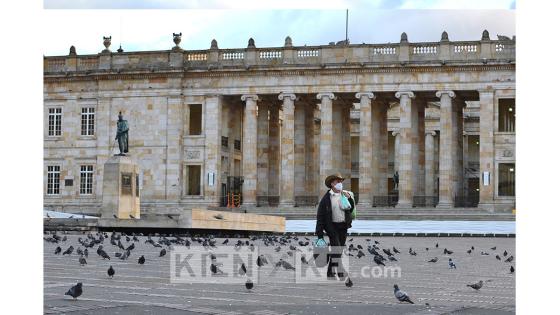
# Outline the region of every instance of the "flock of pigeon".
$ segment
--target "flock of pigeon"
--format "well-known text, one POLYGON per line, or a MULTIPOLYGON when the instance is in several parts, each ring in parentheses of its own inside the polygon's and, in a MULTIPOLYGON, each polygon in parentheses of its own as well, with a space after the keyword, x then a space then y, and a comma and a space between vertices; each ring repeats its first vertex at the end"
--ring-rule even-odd
MULTIPOLYGON (((188 234, 162 235, 155 234, 115 233, 99 232, 93 234, 84 232, 84 237, 78 237, 79 246, 76 250, 78 257, 78 263, 82 266, 87 265, 87 258, 89 258, 89 249, 96 247, 96 259, 111 260, 111 256, 106 252, 104 245, 107 238, 116 259, 127 260, 135 248, 135 243, 140 242, 139 237, 147 236, 145 243, 159 249, 159 257, 164 257, 167 253, 166 249, 171 249, 175 246, 185 246, 189 248, 192 244, 203 247, 211 252, 211 259, 210 270, 213 275, 223 274, 216 256, 211 250, 218 247, 216 238, 212 235, 202 236, 192 236, 188 234)), ((287 235, 268 235, 250 236, 248 240, 242 241, 236 234, 237 242, 233 245, 236 250, 244 246, 254 252, 256 241, 262 241, 263 246, 272 246, 277 253, 287 247, 286 254, 292 258, 295 251, 301 251, 301 248, 306 248, 311 251, 310 245, 311 241, 308 237, 302 237, 287 235)), ((372 262, 383 267, 387 261, 395 262, 399 260, 395 257, 402 252, 397 247, 385 248, 376 240, 366 238, 367 246, 365 250, 372 256, 372 262)), ((54 255, 71 256, 74 251, 74 246, 70 245, 63 251, 62 247, 67 240, 67 235, 61 236, 55 232, 45 233, 44 241, 57 244, 54 255)), ((346 254, 357 259, 367 256, 362 245, 355 246, 350 238, 346 250, 346 254)), ((410 297, 395 284, 394 289, 394 295, 398 301, 414 304, 410 297)), ((83 285, 80 281, 65 293, 75 299, 83 294, 83 285)), ((296 270, 294 266, 284 259, 280 258, 273 266, 287 270, 296 270)), ((497 260, 511 263, 515 257, 504 250, 502 258, 499 254, 495 256, 497 260)), ((266 255, 259 255, 256 260, 256 264, 259 268, 269 263, 266 255)), ((483 287, 484 280, 473 284, 466 284, 471 288, 478 291, 483 287)), ((251 279, 247 277, 245 284, 246 290, 251 290, 255 287, 251 279)), ((113 278, 117 271, 110 264, 107 274, 109 278, 113 278)), ((243 262, 238 271, 240 275, 246 275, 248 269, 243 262)), ((450 256, 448 262, 449 269, 458 269, 455 263, 450 256)), ((141 265, 146 263, 145 255, 140 255, 136 262, 141 265)), ((353 283, 348 275, 345 280, 346 287, 352 287, 353 283)), ((306 264, 311 263, 302 252, 301 263, 306 264)), ((444 247, 443 254, 449 256, 455 252, 444 247)), ((408 254, 412 256, 417 256, 416 251, 409 247, 408 254)), ((471 255, 476 251, 472 245, 466 252, 471 255)), ((435 257, 427 261, 431 263, 437 263, 439 259, 435 257)), ((230 239, 226 238, 221 244, 225 246, 229 244, 230 239)), ((514 274, 515 268, 510 265, 509 272, 514 274)), ((490 255, 486 251, 481 251, 481 255, 490 255)), ((439 243, 435 243, 435 249, 439 249, 439 243)), ((496 246, 489 249, 496 252, 496 246)), ((426 247, 424 251, 428 252, 430 248, 426 247)))

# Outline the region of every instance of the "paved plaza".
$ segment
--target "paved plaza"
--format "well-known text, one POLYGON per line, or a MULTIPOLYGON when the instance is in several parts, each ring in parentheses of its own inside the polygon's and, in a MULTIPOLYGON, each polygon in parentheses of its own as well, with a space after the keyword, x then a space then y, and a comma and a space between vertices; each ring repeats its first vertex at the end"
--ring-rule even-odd
MULTIPOLYGON (((189 237, 183 237, 191 242, 190 248, 175 244, 158 247, 146 242, 147 236, 138 236, 138 242, 126 241, 125 236, 120 237, 123 246, 136 245, 127 260, 115 258, 115 252, 124 252, 110 243, 110 236, 103 241, 103 248, 110 256, 111 260, 103 260, 96 252, 98 245, 88 249, 87 265, 80 266, 76 249, 85 247, 78 242, 78 238, 86 239, 86 234, 64 234, 59 231, 58 235, 68 239, 55 244, 44 240, 44 313, 49 314, 245 314, 263 315, 284 314, 506 314, 515 313, 515 273, 510 273, 510 266, 515 266, 515 258, 510 264, 503 261, 515 254, 515 238, 385 237, 349 236, 347 245, 362 246, 365 257, 357 258, 358 251, 349 250, 348 264, 353 286, 347 289, 343 281, 297 281, 294 271, 274 267, 280 257, 298 267, 296 260, 302 254, 311 257, 311 245, 299 246, 298 241, 308 242, 305 236, 282 236, 288 241, 284 246, 276 242, 265 247, 262 237, 252 241, 248 238, 229 238, 228 245, 222 245, 224 238, 215 238, 217 248, 209 249, 216 253, 227 247, 230 251, 239 240, 255 245, 255 253, 267 256, 270 263, 259 268, 253 289, 247 290, 242 283, 232 283, 225 278, 212 277, 203 283, 171 283, 170 267, 174 250, 194 251, 203 247, 189 237), (401 276, 374 277, 370 271, 374 269, 373 255, 366 249, 376 241, 381 255, 388 257, 382 250, 396 248, 402 253, 393 254, 397 262, 386 261, 387 266, 400 267, 401 276), (393 293, 394 283, 407 293, 415 304, 398 303, 393 293), (83 294, 76 300, 63 294, 74 284, 83 282, 83 294), (54 254, 57 245, 64 251, 71 245, 75 248, 71 255, 54 254), (478 291, 466 286, 484 280, 483 287, 478 291), (108 278, 107 271, 110 265, 116 270, 114 278, 108 278), (141 254, 147 259, 144 265, 136 263, 141 254), (457 269, 449 269, 448 258, 455 262, 457 269), (167 255, 159 257, 162 248, 167 249, 167 255), (427 262, 434 257, 439 257, 436 263, 427 262), (409 248, 416 252, 417 256, 409 255, 409 248), (466 252, 471 246, 475 248, 470 255, 466 252), (451 250, 453 254, 443 254, 444 249, 451 250), (296 251, 290 250, 290 245, 296 246, 296 251), (482 250, 490 255, 481 255, 482 250)), ((152 239, 156 244, 161 237, 152 235, 152 239)), ((322 274, 326 274, 326 268, 320 268, 322 274)), ((175 240, 174 236, 166 236, 170 240, 175 240)), ((244 243, 243 250, 249 250, 244 243)), ((223 270, 228 268, 224 262, 223 270)))

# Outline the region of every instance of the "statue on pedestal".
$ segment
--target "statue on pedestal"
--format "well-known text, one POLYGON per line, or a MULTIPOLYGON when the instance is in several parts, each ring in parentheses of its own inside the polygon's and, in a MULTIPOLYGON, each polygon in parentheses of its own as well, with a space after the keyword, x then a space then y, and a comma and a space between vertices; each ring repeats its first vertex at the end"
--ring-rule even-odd
POLYGON ((125 156, 128 151, 128 130, 129 132, 128 124, 127 120, 124 120, 121 112, 119 112, 117 126, 117 132, 115 140, 117 140, 118 141, 120 153, 117 155, 121 156, 125 156))

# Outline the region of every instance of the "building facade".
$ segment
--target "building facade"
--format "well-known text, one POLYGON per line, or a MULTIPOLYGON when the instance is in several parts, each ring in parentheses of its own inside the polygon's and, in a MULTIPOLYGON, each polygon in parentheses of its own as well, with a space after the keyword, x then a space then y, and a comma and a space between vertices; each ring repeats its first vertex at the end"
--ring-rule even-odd
POLYGON ((288 36, 283 47, 258 49, 251 38, 245 49, 220 49, 214 39, 209 50, 196 51, 180 49, 180 35, 174 34, 175 47, 167 51, 111 52, 109 38, 104 39, 105 49, 96 55, 77 55, 73 46, 67 56, 44 57, 44 202, 46 208, 78 213, 99 214, 102 197, 103 165, 118 149, 115 140, 117 115, 120 111, 129 123, 129 154, 140 166, 139 184, 142 211, 179 211, 186 208, 225 206, 229 193, 238 193, 243 207, 276 207, 280 209, 314 205, 326 190, 322 181, 329 174, 340 171, 347 179, 344 184, 356 193, 361 208, 396 207, 476 208, 491 211, 509 211, 515 207, 515 39, 492 40, 486 30, 479 41, 451 42, 444 31, 439 42, 409 43, 405 32, 397 44, 336 44, 295 47, 288 36), (396 171, 400 176, 397 188, 393 179, 396 171))

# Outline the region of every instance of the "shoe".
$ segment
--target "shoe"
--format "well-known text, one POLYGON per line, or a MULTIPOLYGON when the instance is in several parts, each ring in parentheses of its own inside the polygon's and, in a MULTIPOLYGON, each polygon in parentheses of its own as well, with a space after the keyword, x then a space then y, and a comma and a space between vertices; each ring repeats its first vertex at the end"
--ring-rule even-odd
POLYGON ((327 280, 335 280, 337 279, 335 275, 336 274, 331 273, 327 273, 327 280))
POLYGON ((337 275, 339 279, 339 280, 343 281, 341 280, 345 280, 346 277, 344 273, 338 273, 337 275))

